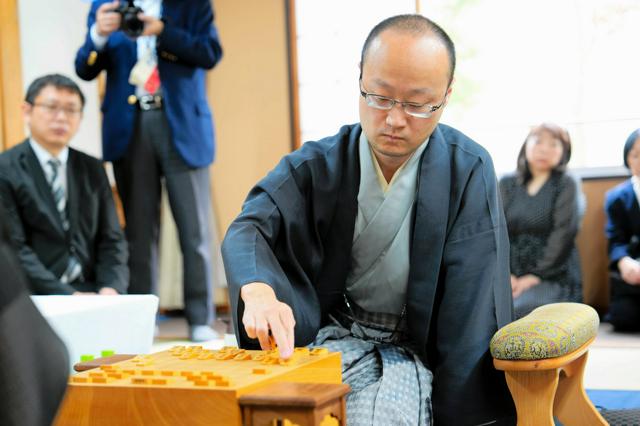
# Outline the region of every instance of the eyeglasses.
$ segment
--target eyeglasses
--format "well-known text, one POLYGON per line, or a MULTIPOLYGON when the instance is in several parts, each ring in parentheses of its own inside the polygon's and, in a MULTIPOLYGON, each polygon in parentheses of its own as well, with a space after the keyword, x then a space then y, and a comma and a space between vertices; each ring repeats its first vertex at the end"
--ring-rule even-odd
POLYGON ((390 110, 397 104, 401 105, 405 113, 411 116, 419 118, 430 118, 432 114, 443 106, 446 99, 446 94, 441 103, 435 106, 424 103, 405 102, 372 93, 364 92, 362 84, 362 80, 360 80, 360 94, 365 100, 368 106, 380 110, 390 110))
POLYGON ((36 103, 31 104, 35 107, 41 107, 49 115, 53 117, 57 116, 60 112, 64 112, 67 117, 73 118, 77 118, 82 114, 82 109, 80 108, 63 106, 55 104, 36 103))

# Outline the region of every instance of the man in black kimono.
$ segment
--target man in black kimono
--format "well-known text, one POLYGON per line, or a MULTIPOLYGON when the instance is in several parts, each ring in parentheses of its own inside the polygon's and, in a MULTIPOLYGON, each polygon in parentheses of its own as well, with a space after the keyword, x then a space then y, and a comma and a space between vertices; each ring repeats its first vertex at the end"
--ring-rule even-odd
POLYGON ((455 66, 455 49, 450 39, 439 26, 419 15, 400 15, 381 22, 370 33, 362 49, 360 82, 360 123, 342 127, 337 135, 307 144, 285 158, 250 193, 239 216, 230 227, 222 245, 236 332, 240 346, 271 348, 269 334, 273 336, 283 358, 289 358, 295 345, 317 344, 342 352, 343 380, 353 386, 347 402, 349 424, 424 424, 453 425, 514 424, 514 409, 502 374, 493 369, 487 345, 495 331, 512 320, 507 235, 492 162, 485 150, 457 130, 437 123, 450 96, 455 66))

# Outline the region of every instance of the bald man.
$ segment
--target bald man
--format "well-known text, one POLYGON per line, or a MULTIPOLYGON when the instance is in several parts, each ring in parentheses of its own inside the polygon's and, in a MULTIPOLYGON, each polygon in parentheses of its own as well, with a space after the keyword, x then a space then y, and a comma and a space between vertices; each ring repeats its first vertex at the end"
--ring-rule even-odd
POLYGON ((291 355, 294 345, 320 345, 342 353, 343 380, 353 388, 347 399, 347 419, 352 425, 427 424, 448 425, 515 424, 514 409, 502 374, 493 369, 487 346, 495 331, 512 320, 507 234, 491 158, 483 148, 457 130, 438 123, 451 94, 455 65, 455 48, 450 38, 438 25, 419 15, 400 15, 385 20, 375 26, 364 43, 361 58, 359 124, 343 126, 336 135, 311 143, 284 157, 276 168, 254 187, 224 240, 223 251, 237 336, 241 346, 269 349, 271 333, 284 359, 291 355))

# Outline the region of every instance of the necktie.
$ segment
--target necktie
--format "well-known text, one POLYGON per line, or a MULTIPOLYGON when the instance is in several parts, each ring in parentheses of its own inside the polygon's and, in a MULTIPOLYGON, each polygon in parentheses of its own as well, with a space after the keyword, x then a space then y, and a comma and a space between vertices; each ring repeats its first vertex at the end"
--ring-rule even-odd
POLYGON ((66 199, 61 177, 59 171, 60 171, 61 163, 57 158, 48 160, 51 170, 50 184, 56 207, 61 217, 65 231, 68 230, 69 226, 66 210, 66 199))
MULTIPOLYGON (((48 163, 51 169, 50 184, 56 207, 60 215, 65 231, 68 231, 69 227, 69 223, 66 210, 66 199, 65 192, 60 174, 61 161, 57 159, 50 159, 48 163)), ((78 259, 70 253, 67 268, 60 278, 60 281, 64 283, 70 283, 77 279, 81 275, 82 269, 78 259)))

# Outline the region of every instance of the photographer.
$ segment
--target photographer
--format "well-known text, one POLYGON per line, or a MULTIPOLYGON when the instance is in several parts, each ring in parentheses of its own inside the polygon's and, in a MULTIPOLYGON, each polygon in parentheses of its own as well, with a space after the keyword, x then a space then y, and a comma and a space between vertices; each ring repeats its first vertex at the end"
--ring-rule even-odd
POLYGON ((191 341, 205 341, 217 337, 208 324, 213 320, 209 236, 209 217, 211 210, 209 174, 208 167, 214 159, 215 143, 212 118, 206 96, 206 70, 214 67, 223 55, 214 21, 214 14, 209 0, 146 0, 126 3, 98 0, 93 2, 89 15, 86 40, 77 53, 75 64, 78 77, 90 81, 106 70, 106 91, 102 107, 103 117, 102 139, 104 160, 112 162, 118 190, 123 203, 130 252, 129 265, 131 273, 130 293, 149 293, 156 290, 161 181, 164 177, 173 215, 176 221, 183 256, 184 272, 183 279, 185 314, 190 327, 189 332, 191 341), (140 37, 132 37, 139 33, 137 24, 143 26, 140 37))

